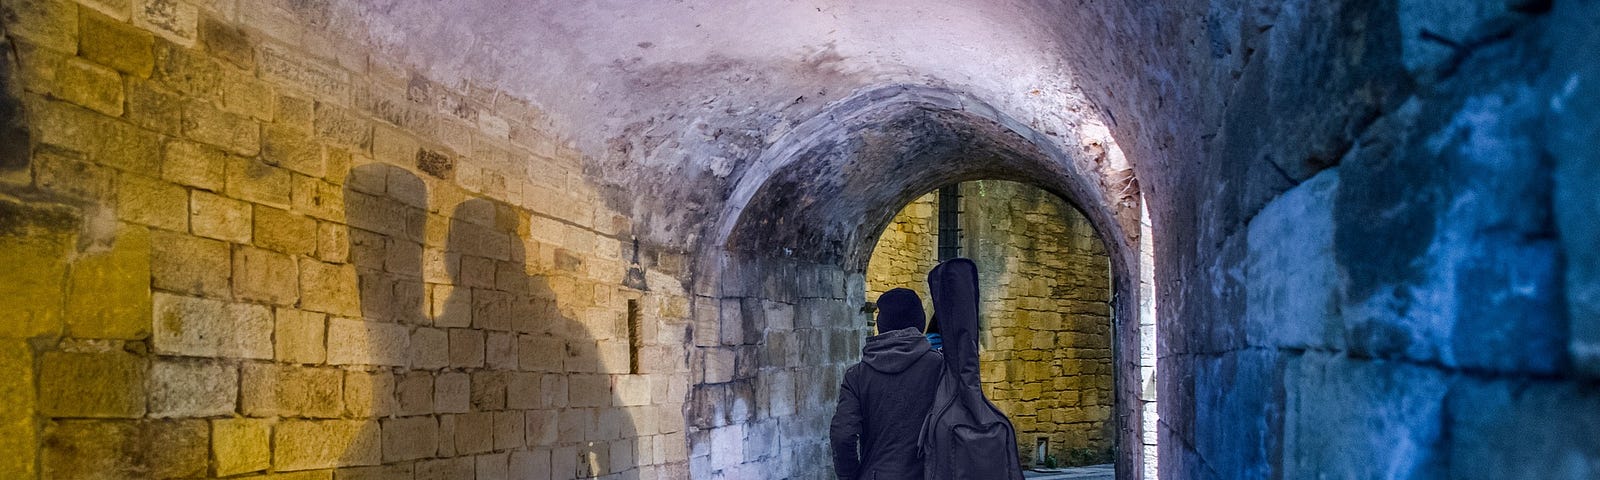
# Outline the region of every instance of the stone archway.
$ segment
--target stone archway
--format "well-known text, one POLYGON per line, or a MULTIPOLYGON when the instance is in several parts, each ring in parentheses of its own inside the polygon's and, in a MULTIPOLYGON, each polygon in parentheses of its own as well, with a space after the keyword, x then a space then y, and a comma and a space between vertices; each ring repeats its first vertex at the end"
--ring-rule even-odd
POLYGON ((1140 338, 1137 296, 1137 233, 1129 231, 1128 210, 1109 200, 1108 181, 1092 167, 1098 162, 1087 145, 1060 146, 1061 140, 1031 130, 978 99, 952 90, 894 85, 860 92, 839 102, 777 141, 739 181, 697 260, 695 348, 691 356, 692 383, 686 411, 691 430, 691 475, 763 470, 768 477, 801 474, 771 468, 827 469, 826 430, 842 368, 854 361, 863 337, 863 275, 874 241, 902 204, 940 185, 981 178, 1027 181, 1085 208, 1084 212, 1109 249, 1116 302, 1114 357, 1118 376, 1115 415, 1118 469, 1123 478, 1142 478, 1140 338))

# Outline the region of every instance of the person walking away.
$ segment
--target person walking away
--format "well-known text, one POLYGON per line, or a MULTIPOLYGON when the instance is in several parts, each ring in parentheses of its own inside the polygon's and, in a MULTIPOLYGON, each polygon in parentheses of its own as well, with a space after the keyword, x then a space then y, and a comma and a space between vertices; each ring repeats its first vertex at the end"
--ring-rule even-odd
POLYGON ((898 288, 882 294, 878 300, 877 335, 868 338, 863 348, 861 361, 846 370, 840 390, 838 404, 829 430, 836 474, 840 480, 920 480, 924 477, 923 462, 917 451, 918 434, 931 405, 944 364, 941 354, 933 351, 922 333, 925 320, 921 299, 910 289, 898 288))

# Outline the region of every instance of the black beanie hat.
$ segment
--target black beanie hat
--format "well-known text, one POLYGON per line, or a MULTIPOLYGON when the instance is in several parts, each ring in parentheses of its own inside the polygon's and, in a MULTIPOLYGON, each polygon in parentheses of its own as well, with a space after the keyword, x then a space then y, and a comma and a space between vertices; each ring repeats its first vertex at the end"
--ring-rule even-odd
POLYGON ((914 291, 903 288, 896 288, 882 294, 878 299, 876 303, 878 311, 877 320, 877 328, 879 334, 911 327, 916 328, 920 333, 924 328, 925 316, 921 299, 914 291))

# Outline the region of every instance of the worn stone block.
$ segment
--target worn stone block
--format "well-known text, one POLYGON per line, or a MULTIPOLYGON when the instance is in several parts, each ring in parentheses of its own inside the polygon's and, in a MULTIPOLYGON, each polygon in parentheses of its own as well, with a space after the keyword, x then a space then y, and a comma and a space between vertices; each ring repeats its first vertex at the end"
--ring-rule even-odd
POLYGON ((115 70, 80 59, 67 59, 57 72, 55 91, 62 99, 112 117, 122 116, 124 102, 124 93, 120 76, 115 70))
POLYGON ((149 33, 91 10, 80 9, 79 54, 86 59, 136 77, 145 78, 149 77, 154 67, 153 36, 149 33))
POLYGON ((293 210, 322 220, 338 222, 343 221, 345 210, 343 191, 339 186, 316 178, 295 175, 292 186, 292 198, 293 210))
POLYGON ((1448 401, 1448 423, 1443 428, 1449 432, 1448 463, 1451 479, 1569 479, 1590 478, 1600 473, 1600 421, 1600 403, 1593 394, 1592 387, 1566 382, 1489 382, 1472 380, 1460 382, 1450 392, 1448 401))
POLYGON ((309 255, 316 250, 316 222, 312 218, 291 213, 287 211, 265 206, 256 206, 254 218, 254 237, 256 245, 276 251, 293 255, 309 255))
POLYGON ((434 375, 427 372, 410 372, 399 378, 396 388, 396 393, 400 415, 418 415, 435 413, 434 402, 434 375))
POLYGON ((347 76, 344 72, 323 64, 307 60, 303 57, 281 47, 262 47, 256 58, 262 78, 272 82, 296 87, 318 96, 334 98, 343 98, 348 95, 349 85, 347 76))
POLYGON ((0 342, 0 371, 9 372, 0 379, 0 447, 11 453, 0 457, 0 475, 18 478, 32 478, 37 474, 36 463, 38 459, 38 429, 35 424, 36 394, 33 351, 28 344, 21 340, 6 339, 0 342))
POLYGON ((179 184, 217 192, 222 191, 225 184, 225 164, 224 155, 220 150, 196 143, 173 139, 165 144, 162 157, 161 176, 165 180, 179 184))
POLYGON ((235 411, 239 390, 237 368, 226 364, 190 359, 159 358, 153 362, 148 383, 150 416, 159 418, 182 417, 197 417, 229 415, 235 411))
POLYGON ((157 353, 173 355, 208 357, 266 359, 272 358, 272 314, 270 308, 257 305, 225 303, 221 301, 160 293, 153 296, 155 326, 151 341, 157 353))
POLYGON ((215 146, 234 154, 248 157, 255 156, 260 150, 261 145, 260 128, 253 120, 247 117, 223 111, 202 102, 192 102, 184 108, 183 121, 183 132, 186 137, 195 141, 215 146))
POLYGON ((315 110, 314 126, 318 136, 336 144, 360 150, 364 150, 370 147, 373 134, 371 122, 352 111, 318 101, 315 110))
POLYGON ((436 454, 438 442, 438 423, 434 416, 418 416, 386 419, 382 420, 383 450, 383 461, 392 462, 413 460, 432 457, 436 454))
POLYGON ((337 315, 358 316, 362 313, 362 297, 358 292, 359 282, 354 266, 324 263, 302 257, 300 264, 301 307, 307 310, 323 312, 337 315))
MULTIPOLYGON (((317 236, 317 249, 316 256, 319 260, 337 264, 349 262, 350 241, 347 227, 338 223, 319 222, 317 236)), ((302 272, 306 271, 302 266, 302 272)))
POLYGON ((476 480, 509 480, 509 453, 501 453, 495 454, 482 455, 475 457, 476 475, 476 480))
POLYGON ((46 352, 40 356, 38 379, 38 410, 42 415, 64 417, 132 418, 143 416, 146 410, 145 382, 149 375, 149 365, 142 359, 126 352, 110 351, 97 353, 46 352))
POLYGON ((279 422, 273 432, 273 458, 275 471, 292 471, 331 468, 343 466, 376 465, 381 461, 381 435, 377 421, 345 420, 291 420, 279 422))
POLYGON ((402 464, 400 465, 390 465, 339 469, 337 480, 414 480, 414 473, 412 464, 402 464))
POLYGON ((203 295, 213 297, 227 297, 230 291, 231 265, 228 244, 185 234, 160 231, 151 231, 151 272, 153 285, 157 288, 170 291, 203 295))
POLYGON ((612 403, 610 396, 610 377, 606 375, 570 375, 568 381, 569 407, 609 407, 612 403))
POLYGON ((212 433, 211 454, 215 461, 215 474, 221 476, 225 476, 265 470, 271 466, 271 439, 272 421, 267 419, 228 418, 211 420, 212 433))
POLYGON ((405 366, 407 358, 409 333, 405 326, 390 323, 368 322, 343 318, 334 318, 329 320, 328 340, 328 363, 336 365, 366 365, 405 366))
POLYGON ((518 345, 519 365, 521 369, 531 371, 546 371, 550 372, 563 371, 566 347, 562 339, 543 335, 525 335, 518 336, 518 345))
POLYGON ((447 480, 473 478, 475 465, 472 457, 462 457, 458 458, 444 459, 422 461, 417 463, 415 469, 415 480, 447 480))
POLYGON ((1285 479, 1309 475, 1326 475, 1338 477, 1392 476, 1398 478, 1414 478, 1442 470, 1444 460, 1432 446, 1440 440, 1440 416, 1444 414, 1444 400, 1449 387, 1448 379, 1441 373, 1430 369, 1392 362, 1355 360, 1310 352, 1292 365, 1286 377, 1286 403, 1283 442, 1285 479))
MULTIPOLYGON (((124 174, 118 177, 117 214, 120 219, 132 222, 173 231, 188 231, 189 204, 188 191, 180 186, 152 178, 135 175, 124 174)), ((151 152, 152 158, 156 154, 151 152)))
POLYGON ((177 44, 189 47, 196 43, 199 14, 199 8, 191 3, 178 0, 134 0, 134 12, 132 19, 136 25, 152 31, 177 44))
POLYGON ((522 411, 503 411, 494 413, 494 449, 503 451, 518 449, 526 444, 525 435, 525 420, 522 411))
POLYGON ((127 83, 125 117, 129 122, 141 128, 170 136, 181 135, 183 102, 179 95, 154 82, 130 78, 127 83))
POLYGON ((155 50, 155 68, 151 76, 152 80, 166 88, 189 97, 208 99, 216 98, 222 77, 220 65, 209 57, 163 38, 156 41, 155 50))
POLYGON ((344 402, 347 415, 362 418, 386 416, 396 414, 400 411, 396 390, 397 389, 395 375, 388 372, 374 372, 346 371, 344 383, 344 402))
POLYGON ((8 33, 57 51, 71 54, 77 50, 78 38, 78 6, 74 2, 62 0, 15 0, 7 3, 8 21, 8 33))
MULTIPOLYGON (((277 103, 275 89, 269 84, 255 79, 249 72, 239 73, 225 71, 224 80, 221 86, 222 106, 225 111, 247 116, 258 121, 269 122, 274 118, 277 103)), ((269 142, 263 147, 262 154, 266 155, 270 144, 270 135, 264 135, 263 140, 269 142)))
POLYGON ((67 254, 75 243, 79 219, 65 209, 32 208, 0 198, 0 248, 0 261, 9 268, 0 269, 0 284, 7 285, 9 300, 0 310, 8 314, 9 320, 0 324, 0 337, 23 338, 46 334, 55 335, 61 331, 65 288, 62 281, 67 275, 67 254))
POLYGON ((344 410, 341 401, 343 394, 342 383, 343 373, 336 369, 251 363, 243 366, 241 370, 242 383, 240 397, 240 410, 247 415, 260 417, 275 416, 290 416, 316 418, 336 418, 341 416, 344 410))
POLYGON ((291 206, 292 180, 291 173, 287 170, 269 165, 260 161, 250 158, 231 156, 226 160, 226 190, 227 196, 288 210, 291 206))
POLYGON ((148 229, 124 224, 118 231, 109 251, 81 256, 72 266, 66 301, 66 327, 68 335, 79 338, 143 339, 151 333, 149 313, 151 308, 150 267, 151 238, 148 229))
POLYGON ((1264 346, 1327 349, 1343 349, 1344 326, 1339 316, 1339 302, 1343 295, 1340 270, 1335 261, 1333 249, 1333 198, 1338 190, 1339 170, 1330 169, 1301 184, 1267 205, 1250 223, 1248 241, 1249 249, 1246 278, 1248 293, 1246 329, 1251 343, 1264 346))
MULTIPOLYGON (((299 289, 298 281, 299 277, 297 262, 288 255, 248 246, 237 246, 233 252, 233 291, 235 296, 240 299, 266 302, 282 306, 294 305, 298 299, 299 289)), ((258 230, 257 234, 264 233, 258 230)), ((258 216, 262 213, 257 211, 258 216)))
POLYGON ((435 377, 434 403, 437 413, 465 413, 471 410, 471 389, 469 376, 465 373, 451 372, 443 372, 435 377))
POLYGON ((487 452, 493 450, 493 412, 475 412, 456 416, 456 437, 455 442, 458 454, 474 454, 487 452))
POLYGON ((471 372, 471 401, 473 409, 479 411, 496 410, 505 409, 507 389, 507 376, 509 372, 478 370, 471 372))
POLYGON ((485 341, 486 363, 489 368, 500 370, 517 370, 519 362, 516 335, 508 332, 488 332, 485 341))
POLYGON ((253 47, 247 34, 240 28, 213 16, 203 15, 200 19, 197 28, 197 35, 199 43, 202 49, 216 57, 245 70, 252 70, 255 64, 253 47))
POLYGON ((263 138, 264 143, 262 153, 263 159, 269 163, 313 177, 323 177, 326 172, 322 146, 303 133, 281 126, 267 126, 263 138))
POLYGON ((141 474, 148 475, 141 454, 142 431, 136 423, 129 421, 59 421, 46 424, 43 435, 45 441, 41 457, 43 478, 60 479, 117 480, 136 477, 141 474))
POLYGON ((87 154, 94 163, 144 175, 153 176, 158 174, 160 162, 159 152, 161 141, 158 134, 65 102, 51 101, 29 97, 24 99, 30 116, 30 125, 35 139, 42 144, 57 146, 70 151, 87 154))
POLYGON ((276 361, 290 363, 320 364, 326 360, 325 336, 326 330, 326 315, 318 313, 279 307, 275 310, 274 347, 276 361))
POLYGON ((444 329, 425 328, 418 328, 412 332, 410 350, 410 363, 412 368, 429 370, 443 368, 449 365, 449 335, 444 329))
POLYGON ((460 368, 482 367, 484 363, 485 347, 483 331, 470 329, 449 329, 449 346, 450 366, 460 368))
POLYGON ((190 222, 192 231, 196 235, 230 242, 247 244, 251 242, 253 221, 251 204, 231 199, 207 192, 195 191, 190 196, 190 222))
POLYGON ((84 161, 69 152, 60 152, 51 150, 36 152, 33 157, 34 185, 43 191, 58 195, 89 201, 100 204, 114 204, 115 200, 116 174, 115 170, 84 161))

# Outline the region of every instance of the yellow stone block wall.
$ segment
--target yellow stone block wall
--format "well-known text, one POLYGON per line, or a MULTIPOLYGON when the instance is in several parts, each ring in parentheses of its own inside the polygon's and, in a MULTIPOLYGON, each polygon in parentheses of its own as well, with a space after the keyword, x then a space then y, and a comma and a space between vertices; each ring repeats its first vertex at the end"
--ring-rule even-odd
MULTIPOLYGON (((980 269, 980 321, 984 324, 980 357, 986 394, 1012 419, 1024 461, 1031 464, 1039 437, 1049 438, 1049 454, 1060 463, 1110 463, 1112 455, 1113 370, 1110 331, 1110 270, 1108 254, 1087 219, 1062 199, 1037 188, 1012 182, 978 181, 961 184, 962 255, 974 259, 980 269)), ((867 276, 869 300, 881 291, 900 286, 914 289, 926 297, 926 275, 937 262, 936 195, 930 194, 903 208, 880 239, 870 261, 867 276)))
POLYGON ((25 168, 0 171, 0 371, 0 478, 451 478, 683 477, 688 456, 683 411, 689 377, 685 347, 690 306, 682 286, 682 254, 660 248, 640 255, 649 292, 623 285, 634 249, 628 218, 607 209, 581 174, 581 155, 563 144, 530 104, 489 89, 439 84, 356 42, 316 28, 316 2, 135 0, 2 0, 10 94, 21 101, 30 141, 25 168))
POLYGON ((886 291, 896 288, 907 288, 916 292, 923 300, 925 311, 931 313, 931 300, 928 294, 927 275, 937 263, 937 228, 938 194, 936 190, 914 200, 898 213, 880 236, 869 263, 866 275, 866 291, 867 301, 874 301, 886 291))

